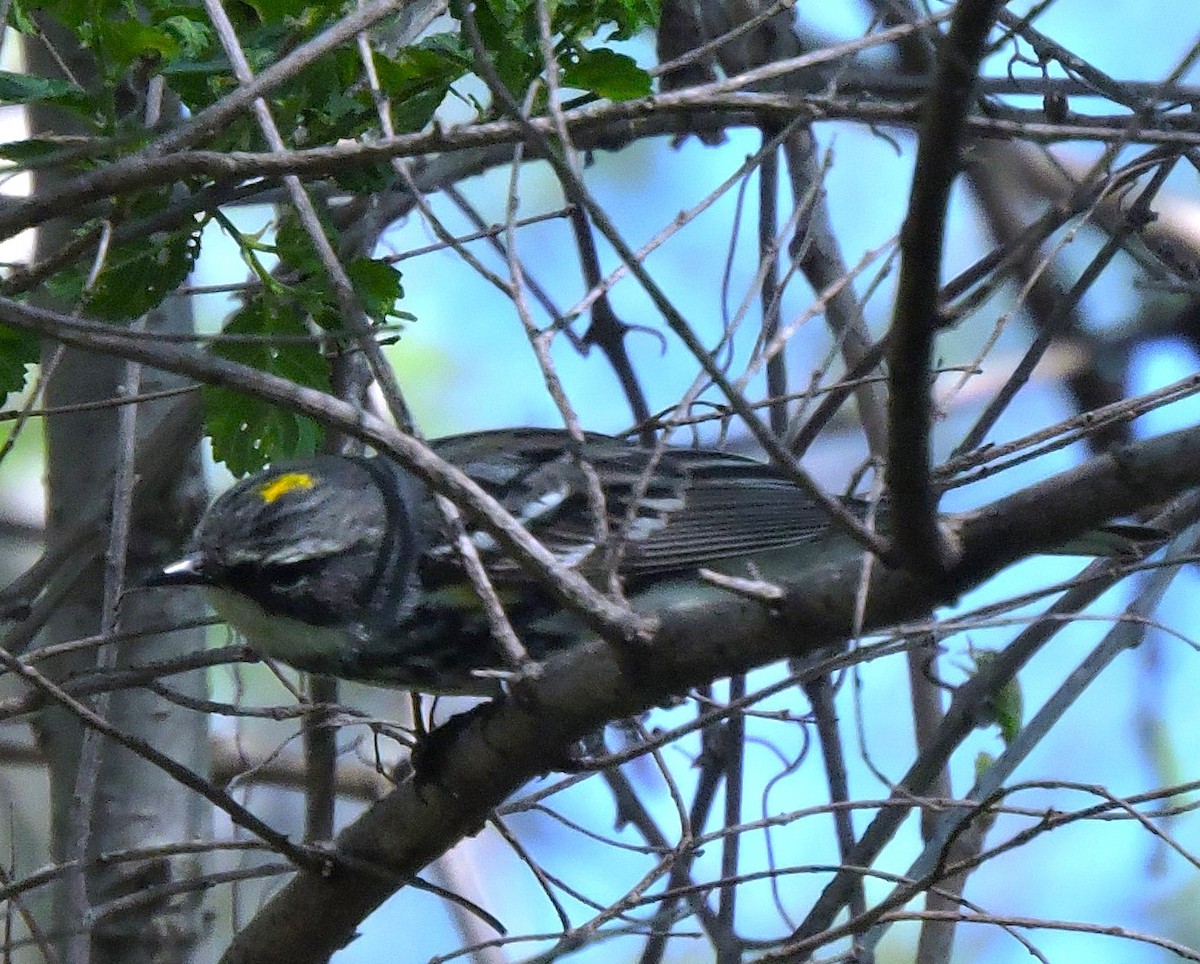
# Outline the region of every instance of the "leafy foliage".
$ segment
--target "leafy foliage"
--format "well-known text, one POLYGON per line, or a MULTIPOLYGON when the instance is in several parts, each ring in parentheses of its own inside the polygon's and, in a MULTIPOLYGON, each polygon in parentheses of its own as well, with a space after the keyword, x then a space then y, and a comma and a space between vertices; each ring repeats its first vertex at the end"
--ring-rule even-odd
POLYGON ((75 109, 83 109, 88 105, 89 101, 84 91, 76 85, 59 79, 41 77, 4 71, 0 71, 0 102, 27 104, 41 102, 52 103, 75 109))
POLYGON ((90 52, 103 83, 85 96, 80 92, 66 100, 55 101, 98 119, 100 131, 116 129, 118 118, 116 94, 130 73, 143 73, 155 66, 169 64, 182 58, 197 56, 212 44, 212 32, 199 6, 151 1, 137 7, 119 0, 64 0, 24 2, 17 0, 13 24, 27 32, 34 32, 39 15, 48 15, 74 34, 82 47, 90 52))
MULTIPOLYGON (((319 325, 328 331, 336 332, 345 328, 342 310, 308 236, 294 216, 287 214, 281 221, 274 249, 282 264, 289 269, 287 287, 288 296, 319 325)), ((403 295, 399 272, 382 260, 360 258, 347 263, 346 269, 366 313, 376 324, 383 325, 394 319, 412 318, 395 310, 395 304, 403 295)))
MULTIPOLYGON (((319 424, 253 397, 222 388, 209 386, 204 389, 206 428, 212 439, 214 457, 238 475, 255 471, 280 454, 301 455, 315 453, 323 436, 319 424)), ((301 318, 287 303, 266 291, 240 311, 224 329, 225 334, 258 336, 259 340, 244 342, 220 342, 213 346, 214 353, 303 385, 325 391, 329 389, 328 367, 301 318)))
POLYGON ((367 315, 378 325, 383 325, 392 320, 413 320, 412 314, 396 310, 396 304, 403 296, 400 272, 383 260, 362 258, 351 261, 347 266, 347 271, 367 315))
MULTIPOLYGON (((345 327, 342 308, 307 236, 293 216, 283 215, 273 245, 236 232, 217 204, 179 205, 180 189, 221 198, 222 186, 199 178, 110 198, 75 229, 80 237, 102 225, 122 239, 106 250, 99 274, 88 285, 95 249, 45 279, 46 289, 91 317, 118 323, 141 317, 187 279, 200 253, 203 226, 214 218, 229 226, 264 289, 232 318, 225 332, 284 341, 218 344, 214 352, 311 387, 328 387, 327 364, 315 345, 294 339, 311 333, 313 324, 337 337, 345 327), (263 267, 260 251, 279 256, 278 272, 263 267)), ((71 140, 33 138, 0 147, 0 155, 18 167, 51 168, 64 178, 115 162, 149 142, 135 103, 129 103, 130 83, 159 73, 192 113, 205 109, 237 87, 230 65, 201 5, 170 0, 15 0, 10 23, 34 34, 47 16, 69 31, 94 59, 100 83, 88 90, 68 80, 0 72, 0 99, 10 103, 51 104, 69 109, 90 127, 92 136, 71 140)), ((271 95, 274 119, 296 148, 379 136, 378 94, 386 98, 397 133, 422 130, 462 79, 476 71, 475 55, 458 31, 445 31, 403 48, 373 50, 371 65, 380 90, 372 90, 359 50, 349 43, 315 60, 271 95)), ((624 40, 656 20, 657 0, 571 0, 552 4, 551 17, 562 84, 598 97, 621 99, 649 94, 651 78, 628 56, 609 48, 601 38, 624 40)), ((246 472, 277 455, 313 451, 321 435, 316 425, 220 388, 206 391, 214 452, 236 472, 246 472)), ((251 69, 262 70, 345 14, 342 0, 250 0, 226 6, 251 69)), ((514 95, 520 98, 544 70, 534 0, 484 0, 475 14, 489 58, 514 95)), ((404 294, 399 272, 381 259, 357 258, 345 267, 368 318, 378 327, 412 319, 396 306, 404 294)), ((7 332, 0 346, 0 388, 20 388, 27 364, 36 359, 36 344, 7 332)), ((213 151, 262 150, 262 135, 248 112, 218 129, 203 146, 213 151)), ((350 191, 381 190, 395 177, 389 167, 338 172, 336 182, 350 191)), ((326 232, 335 245, 338 232, 326 213, 326 232)))
POLYGON ((184 282, 194 266, 200 250, 199 225, 189 229, 140 237, 111 250, 103 268, 84 300, 85 310, 94 317, 115 321, 129 320, 139 317, 157 306, 164 297, 184 282))
MULTIPOLYGON (((342 309, 310 240, 295 216, 283 216, 273 245, 263 242, 259 236, 239 232, 222 218, 263 287, 226 327, 224 334, 255 337, 253 341, 219 342, 212 350, 221 355, 308 387, 329 390, 328 366, 307 323, 312 322, 337 337, 347 331, 342 309), (269 272, 259 260, 260 251, 277 255, 282 270, 269 272)), ((309 454, 318 447, 322 434, 318 425, 305 417, 292 415, 249 397, 224 389, 206 388, 207 430, 212 435, 214 456, 238 474, 252 471, 279 457, 309 454)), ((378 326, 397 320, 409 320, 412 316, 395 308, 403 293, 399 272, 382 260, 362 258, 347 263, 346 270, 365 313, 378 326)))
POLYGON ((632 58, 605 48, 594 50, 579 48, 574 51, 564 70, 563 81, 568 86, 583 89, 612 100, 625 100, 648 96, 651 92, 651 78, 632 58))
MULTIPOLYGON (((393 107, 393 122, 398 132, 414 131, 425 127, 450 90, 451 85, 470 70, 470 59, 456 44, 436 39, 402 49, 393 57, 376 55, 375 64, 382 90, 391 100, 393 107)), ((447 38, 452 35, 440 35, 447 38)))
MULTIPOLYGON (((552 29, 557 36, 556 53, 569 76, 563 76, 564 83, 587 90, 597 96, 624 99, 643 95, 650 91, 650 76, 629 57, 605 47, 588 50, 582 41, 596 34, 606 25, 614 25, 611 39, 626 39, 642 28, 653 25, 658 19, 658 4, 652 0, 641 2, 600 2, 560 3, 552 7, 552 29)), ((492 59, 500 80, 518 98, 542 71, 543 64, 536 18, 536 6, 533 0, 487 0, 474 6, 474 14, 482 41, 492 59)))

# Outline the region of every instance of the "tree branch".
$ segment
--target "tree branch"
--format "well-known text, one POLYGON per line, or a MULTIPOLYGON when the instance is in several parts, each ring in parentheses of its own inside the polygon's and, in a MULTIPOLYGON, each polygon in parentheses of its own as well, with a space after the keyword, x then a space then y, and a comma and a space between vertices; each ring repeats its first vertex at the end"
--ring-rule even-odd
POLYGON ((951 186, 962 165, 959 155, 979 64, 984 53, 986 39, 1002 3, 997 0, 964 0, 956 8, 949 35, 940 53, 937 80, 928 100, 918 149, 909 208, 900 238, 901 268, 889 344, 889 439, 887 477, 892 506, 894 548, 903 564, 931 573, 949 570, 955 564, 943 543, 937 520, 937 494, 932 481, 931 433, 933 417, 931 369, 934 338, 939 326, 940 277, 946 213, 951 186))

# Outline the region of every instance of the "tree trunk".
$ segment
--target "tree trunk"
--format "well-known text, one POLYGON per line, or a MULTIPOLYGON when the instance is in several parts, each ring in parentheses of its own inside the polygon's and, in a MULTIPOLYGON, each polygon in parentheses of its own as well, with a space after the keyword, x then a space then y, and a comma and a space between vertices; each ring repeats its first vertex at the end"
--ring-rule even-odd
MULTIPOLYGON (((202 874, 200 858, 189 856, 94 864, 96 856, 210 837, 211 819, 206 802, 129 749, 82 727, 75 712, 56 704, 45 710, 34 724, 50 769, 52 822, 51 852, 56 862, 87 857, 86 869, 65 875, 54 900, 53 921, 46 922, 65 960, 122 963, 191 961, 204 934, 199 890, 174 897, 144 893, 202 874), (109 916, 100 910, 108 901, 142 892, 148 898, 133 909, 109 916)), ((174 398, 137 405, 134 434, 138 483, 128 543, 125 588, 133 586, 152 568, 178 552, 204 502, 203 478, 196 445, 181 459, 146 450, 145 440, 167 413, 181 404, 190 406, 189 431, 198 439, 198 405, 174 398)), ((48 511, 47 547, 59 545, 91 505, 113 505, 114 480, 121 455, 120 407, 55 415, 46 419, 48 511)), ((123 733, 138 737, 199 773, 206 773, 207 723, 205 715, 181 707, 146 689, 120 691, 92 705, 123 733)), ((56 364, 44 400, 51 407, 115 398, 131 391, 151 392, 184 384, 182 379, 149 369, 141 374, 112 359, 77 351, 62 351, 48 343, 42 365, 56 364)), ((97 634, 104 624, 107 528, 102 522, 83 550, 88 556, 80 574, 41 633, 42 646, 97 634)), ((158 635, 117 644, 110 656, 89 648, 55 660, 49 670, 55 678, 96 667, 97 660, 111 659, 119 666, 169 659, 204 647, 203 629, 158 635)), ((123 632, 201 616, 200 603, 184 594, 134 589, 120 601, 119 629, 123 632)), ((47 24, 47 35, 80 84, 99 83, 86 52, 72 47, 69 33, 47 24)), ((190 305, 174 298, 145 321, 148 330, 187 332, 192 328, 190 305)), ((31 127, 40 134, 86 134, 73 119, 55 110, 31 110, 31 127)), ((57 251, 69 239, 61 222, 38 230, 37 259, 57 251)), ((27 52, 32 72, 44 76, 62 76, 56 61, 35 39, 27 52)), ((206 696, 206 679, 199 671, 173 678, 171 687, 195 699, 206 696)), ((35 192, 54 189, 54 176, 37 177, 35 192)))

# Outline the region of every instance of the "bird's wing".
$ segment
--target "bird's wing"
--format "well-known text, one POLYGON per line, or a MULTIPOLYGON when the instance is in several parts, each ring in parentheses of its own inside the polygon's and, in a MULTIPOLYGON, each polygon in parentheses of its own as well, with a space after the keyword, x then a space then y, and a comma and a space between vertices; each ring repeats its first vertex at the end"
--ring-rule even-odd
MULTIPOLYGON (((455 437, 433 443, 441 456, 451 461, 491 492, 557 556, 571 566, 588 570, 617 562, 617 572, 632 577, 690 569, 719 560, 802 544, 819 538, 828 528, 828 519, 804 492, 775 467, 746 457, 709 450, 666 448, 658 452, 605 436, 589 434, 582 443, 573 442, 564 431, 536 429, 455 437), (596 484, 603 501, 604 527, 595 525, 596 484)), ((501 559, 491 559, 488 565, 501 574, 506 567, 501 559)))

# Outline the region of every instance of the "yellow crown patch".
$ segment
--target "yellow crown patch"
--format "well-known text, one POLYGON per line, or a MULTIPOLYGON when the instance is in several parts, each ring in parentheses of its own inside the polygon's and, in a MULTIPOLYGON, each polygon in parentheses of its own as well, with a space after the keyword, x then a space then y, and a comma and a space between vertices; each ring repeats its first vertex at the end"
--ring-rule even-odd
POLYGON ((258 491, 264 503, 270 504, 288 493, 298 489, 312 489, 316 483, 315 478, 307 473, 292 472, 282 474, 259 486, 258 491))

